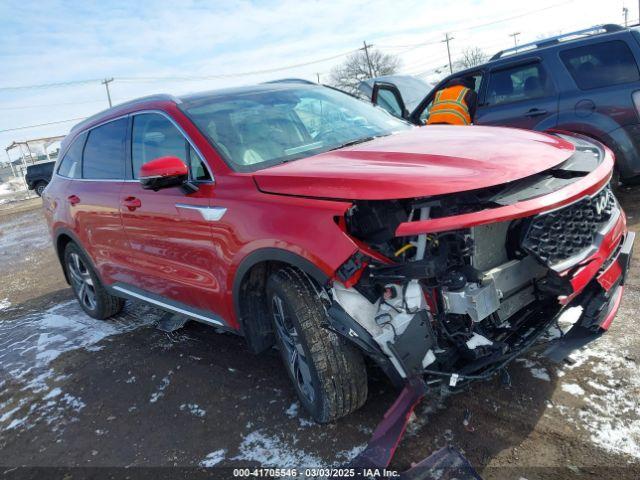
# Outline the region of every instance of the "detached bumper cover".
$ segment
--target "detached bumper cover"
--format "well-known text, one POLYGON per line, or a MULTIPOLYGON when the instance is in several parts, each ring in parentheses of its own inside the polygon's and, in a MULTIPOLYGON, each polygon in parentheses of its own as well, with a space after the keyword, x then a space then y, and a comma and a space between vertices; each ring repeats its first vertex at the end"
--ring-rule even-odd
POLYGON ((631 259, 635 237, 635 232, 628 232, 621 244, 619 249, 609 262, 594 279, 582 288, 582 294, 576 297, 568 306, 583 306, 583 312, 580 318, 564 336, 545 351, 544 355, 556 362, 561 362, 573 351, 598 338, 608 330, 619 308, 624 290, 624 283, 631 259))

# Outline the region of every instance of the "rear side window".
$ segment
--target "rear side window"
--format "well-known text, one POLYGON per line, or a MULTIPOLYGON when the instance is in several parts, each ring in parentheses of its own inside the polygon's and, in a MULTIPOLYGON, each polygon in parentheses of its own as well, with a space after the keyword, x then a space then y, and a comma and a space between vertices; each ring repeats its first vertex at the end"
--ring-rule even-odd
POLYGON ((132 143, 131 141, 132 173, 133 178, 139 178, 140 167, 144 164, 159 157, 172 156, 180 158, 189 168, 192 180, 210 180, 211 178, 202 160, 179 130, 166 118, 162 115, 153 113, 136 115, 133 120, 132 143))
POLYGON ((128 121, 125 117, 105 124, 95 128, 89 132, 83 155, 83 178, 88 179, 124 179, 125 149, 126 132, 128 121))
POLYGON ((58 174, 64 177, 71 178, 79 178, 80 176, 82 153, 86 138, 86 134, 80 134, 73 142, 62 159, 58 170, 58 174))
POLYGON ((492 72, 489 79, 487 94, 487 100, 490 105, 498 105, 539 98, 555 95, 555 91, 552 82, 542 64, 538 63, 532 64, 527 64, 492 72))
POLYGON ((638 68, 632 53, 626 43, 620 40, 587 45, 580 47, 566 50, 560 53, 560 57, 579 88, 585 90, 638 81, 640 78, 638 68))

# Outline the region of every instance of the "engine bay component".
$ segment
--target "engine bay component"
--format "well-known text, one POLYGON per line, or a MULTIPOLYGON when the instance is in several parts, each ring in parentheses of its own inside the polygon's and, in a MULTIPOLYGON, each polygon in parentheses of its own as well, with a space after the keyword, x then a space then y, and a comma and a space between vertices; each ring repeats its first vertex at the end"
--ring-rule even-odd
POLYGON ((384 287, 384 294, 376 301, 372 303, 354 288, 348 288, 335 281, 332 290, 332 298, 343 310, 369 334, 382 352, 386 355, 403 378, 418 374, 436 359, 430 348, 435 344, 435 336, 431 328, 430 315, 427 310, 424 295, 418 281, 413 280, 404 285, 389 284, 384 287))
POLYGON ((499 296, 494 283, 491 282, 485 285, 480 285, 473 283, 468 283, 462 290, 454 291, 443 291, 442 294, 446 313, 462 314, 468 314, 475 323, 483 320, 493 313, 497 311, 500 306, 499 296))

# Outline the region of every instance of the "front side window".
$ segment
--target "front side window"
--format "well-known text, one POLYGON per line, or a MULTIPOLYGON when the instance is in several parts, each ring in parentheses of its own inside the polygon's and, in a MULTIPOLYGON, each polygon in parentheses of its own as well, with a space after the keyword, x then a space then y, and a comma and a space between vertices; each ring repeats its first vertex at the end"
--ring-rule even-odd
POLYGON ((247 92, 225 95, 213 95, 184 101, 181 107, 233 167, 242 171, 251 171, 280 163, 295 160, 377 137, 412 128, 409 124, 395 118, 378 108, 340 92, 324 87, 301 87, 247 92))
POLYGON ((179 130, 175 126, 172 122, 162 115, 154 113, 136 115, 133 119, 132 141, 131 145, 132 173, 133 178, 139 178, 140 169, 143 164, 160 157, 171 156, 179 158, 189 167, 192 180, 211 180, 203 161, 179 130))
POLYGON ((640 77, 637 65, 632 53, 626 43, 622 41, 612 41, 588 45, 563 51, 560 56, 567 69, 580 89, 585 90, 638 81, 640 77))
POLYGON ((64 177, 71 178, 80 178, 80 174, 82 154, 83 149, 85 144, 86 136, 85 134, 80 134, 73 142, 62 159, 58 168, 58 174, 64 177))
POLYGON ((86 179, 124 179, 125 149, 125 145, 127 126, 128 121, 125 117, 94 128, 89 132, 84 151, 82 166, 82 177, 86 179))
POLYGON ((403 109, 398 100, 392 91, 386 88, 382 87, 378 90, 377 105, 384 109, 393 115, 397 117, 402 117, 403 113, 403 109))
POLYGON ((554 87, 543 66, 539 63, 527 64, 492 72, 490 76, 487 91, 487 103, 491 105, 498 105, 539 98, 547 97, 555 94, 554 87))

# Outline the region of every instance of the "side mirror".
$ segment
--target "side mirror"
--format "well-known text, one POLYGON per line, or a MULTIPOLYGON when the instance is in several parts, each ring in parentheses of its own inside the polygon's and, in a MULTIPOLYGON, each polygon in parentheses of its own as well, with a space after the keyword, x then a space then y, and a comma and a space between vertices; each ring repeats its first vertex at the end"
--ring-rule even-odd
POLYGON ((169 156, 157 158, 142 165, 140 171, 139 180, 142 188, 157 191, 161 189, 169 188, 183 185, 188 182, 188 168, 184 162, 177 157, 169 156))
POLYGON ((400 92, 396 85, 386 82, 375 82, 373 88, 371 102, 376 105, 379 106, 398 118, 407 119, 409 115, 409 113, 406 108, 400 92))

